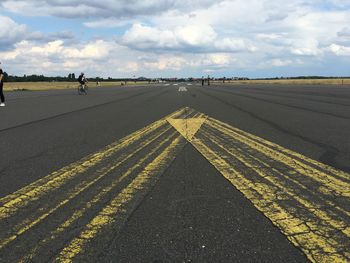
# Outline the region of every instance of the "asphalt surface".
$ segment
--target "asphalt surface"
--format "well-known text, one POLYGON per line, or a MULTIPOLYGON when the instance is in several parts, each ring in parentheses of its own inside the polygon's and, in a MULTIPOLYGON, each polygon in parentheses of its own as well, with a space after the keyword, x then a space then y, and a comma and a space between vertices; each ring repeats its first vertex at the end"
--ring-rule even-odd
MULTIPOLYGON (((14 92, 6 94, 6 108, 0 108, 0 198, 4 197, 139 130, 184 107, 188 107, 249 133, 342 171, 350 174, 350 86, 300 86, 258 85, 231 86, 215 85, 202 87, 196 84, 180 83, 176 86, 161 84, 138 87, 122 87, 90 89, 87 96, 78 96, 74 90, 31 92, 14 92)), ((158 179, 149 183, 148 189, 128 206, 117 227, 112 227, 90 244, 74 259, 83 262, 300 262, 306 262, 307 258, 300 248, 295 247, 285 235, 239 191, 205 158, 191 145, 182 140, 181 147, 167 165, 156 171, 158 179)), ((35 253, 34 243, 40 244, 44 232, 54 228, 54 224, 50 221, 34 227, 34 233, 16 234, 15 244, 4 245, 0 255, 0 261, 12 262, 21 258, 30 250, 35 253)), ((112 194, 95 204, 96 209, 70 229, 68 234, 52 245, 46 245, 32 257, 26 257, 25 261, 43 262, 57 260, 56 255, 73 237, 83 224, 87 224, 102 206, 112 199, 112 194)), ((159 145, 161 152, 161 143, 175 134, 167 130, 157 138, 129 163, 136 162, 159 145)), ((18 220, 35 211, 40 210, 42 203, 38 202, 35 207, 18 215, 18 220)), ((52 217, 53 222, 62 220, 69 211, 62 210, 52 217)), ((93 191, 95 195, 112 182, 107 181, 93 191)), ((349 211, 349 202, 341 199, 342 207, 349 211)), ((3 221, 1 227, 12 227, 11 221, 3 221)), ((135 151, 137 147, 123 149, 123 153, 135 151)), ((54 193, 46 202, 56 198, 54 193)), ((105 162, 112 162, 119 154, 105 162)), ((126 165, 123 169, 127 170, 131 168, 126 165)))

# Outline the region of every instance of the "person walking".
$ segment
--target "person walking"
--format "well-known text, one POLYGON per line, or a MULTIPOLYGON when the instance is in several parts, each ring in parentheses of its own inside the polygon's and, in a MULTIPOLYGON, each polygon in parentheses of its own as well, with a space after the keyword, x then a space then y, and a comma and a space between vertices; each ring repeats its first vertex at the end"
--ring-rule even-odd
POLYGON ((3 87, 4 77, 4 73, 1 67, 0 70, 0 101, 1 99, 0 107, 4 107, 5 105, 5 98, 3 92, 3 87))

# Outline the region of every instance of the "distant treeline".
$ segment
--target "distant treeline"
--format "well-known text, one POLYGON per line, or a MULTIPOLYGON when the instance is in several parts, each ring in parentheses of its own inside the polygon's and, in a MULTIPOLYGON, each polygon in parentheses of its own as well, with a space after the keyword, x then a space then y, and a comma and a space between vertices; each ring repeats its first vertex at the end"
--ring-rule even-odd
MULTIPOLYGON (((8 82, 69 82, 73 82, 77 81, 77 77, 74 73, 70 73, 67 77, 58 76, 54 77, 49 77, 42 75, 28 75, 18 76, 8 75, 5 71, 5 81, 8 82)), ((152 79, 143 77, 135 78, 115 78, 107 77, 109 78, 95 77, 91 77, 87 76, 90 81, 106 81, 113 82, 120 81, 124 82, 141 81, 148 81, 148 82, 161 80, 162 81, 172 81, 176 82, 187 81, 198 81, 203 78, 168 78, 152 79)), ((236 77, 228 78, 224 77, 218 78, 210 77, 211 80, 221 80, 225 81, 236 80, 271 80, 294 79, 346 79, 350 77, 336 77, 314 76, 299 76, 297 77, 286 77, 264 78, 256 78, 252 79, 244 77, 236 77)))
MULTIPOLYGON (((66 77, 59 76, 53 77, 49 77, 42 75, 29 75, 17 76, 9 75, 5 72, 5 81, 8 82, 61 82, 73 82, 77 81, 78 75, 77 77, 74 73, 70 74, 66 77)), ((87 76, 90 82, 91 81, 111 81, 109 82, 118 81, 150 81, 150 79, 144 78, 133 79, 129 78, 112 78, 110 77, 106 78, 98 77, 91 77, 87 76)))

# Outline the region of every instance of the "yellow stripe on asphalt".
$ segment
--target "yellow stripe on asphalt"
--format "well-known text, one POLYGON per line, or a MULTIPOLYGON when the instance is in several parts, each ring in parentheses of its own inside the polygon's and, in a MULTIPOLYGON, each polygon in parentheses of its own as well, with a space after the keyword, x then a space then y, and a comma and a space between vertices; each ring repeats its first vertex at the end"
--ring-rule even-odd
POLYGON ((46 212, 41 210, 42 214, 38 217, 34 219, 26 219, 20 224, 11 228, 15 233, 5 238, 1 238, 0 243, 0 249, 5 246, 30 229, 36 225, 63 206, 93 185, 105 177, 111 172, 124 163, 138 152, 142 150, 168 131, 169 131, 170 127, 169 127, 161 131, 150 138, 147 138, 147 140, 142 141, 137 149, 131 153, 125 156, 123 155, 117 159, 117 162, 113 162, 109 164, 105 167, 95 173, 96 178, 92 180, 88 181, 84 181, 75 186, 72 190, 68 192, 68 196, 62 201, 58 204, 46 212))
POLYGON ((20 208, 26 206, 29 202, 37 200, 48 192, 60 187, 76 176, 85 172, 90 168, 94 166, 106 158, 127 146, 136 141, 141 139, 148 134, 158 128, 166 122, 164 121, 159 121, 146 129, 139 131, 109 147, 68 166, 61 169, 61 170, 54 172, 46 177, 22 189, 17 192, 6 197, 0 200, 2 204, 0 208, 0 220, 8 217, 14 213, 20 208))
MULTIPOLYGON (((307 200, 303 196, 299 196, 298 189, 291 188, 284 182, 282 182, 283 174, 277 171, 276 177, 272 175, 272 168, 266 171, 260 160, 258 160, 246 153, 236 147, 232 148, 228 147, 219 142, 215 137, 206 133, 207 137, 218 146, 220 147, 222 152, 228 154, 242 163, 246 167, 242 169, 250 168, 250 169, 263 178, 266 183, 262 183, 263 187, 270 190, 265 192, 275 200, 280 200, 284 199, 292 201, 293 200, 297 202, 298 206, 295 210, 297 210, 299 206, 309 210, 311 215, 314 215, 317 219, 327 223, 327 226, 322 225, 318 227, 317 222, 309 220, 308 223, 309 227, 312 226, 317 227, 319 232, 323 234, 323 236, 331 236, 331 233, 337 230, 344 233, 349 238, 349 233, 347 227, 347 223, 343 221, 338 217, 329 213, 331 211, 324 211, 321 209, 314 209, 319 207, 319 205, 311 200, 307 200)), ((321 200, 330 207, 332 207, 340 212, 349 215, 346 211, 337 207, 333 202, 326 200, 321 200)), ((296 183, 301 189, 306 190, 305 186, 296 183)), ((330 239, 334 238, 334 236, 328 238, 330 239)), ((296 233, 289 233, 292 235, 296 233)))
MULTIPOLYGON (((301 161, 296 158, 292 158, 282 152, 287 152, 287 150, 281 151, 277 151, 266 146, 262 143, 263 139, 258 140, 260 141, 254 141, 250 138, 250 134, 243 132, 244 131, 237 132, 238 129, 228 129, 226 125, 217 125, 223 122, 218 121, 211 118, 207 123, 213 127, 218 129, 227 135, 238 140, 243 143, 246 144, 255 149, 277 161, 285 163, 295 171, 301 173, 305 176, 322 184, 325 187, 320 189, 322 191, 326 194, 333 195, 335 193, 340 196, 346 197, 350 197, 350 184, 333 176, 324 172, 320 169, 317 169, 301 161)), ((333 169, 333 174, 341 177, 344 172, 338 172, 333 169)), ((307 158, 299 154, 299 159, 307 160, 307 158)), ((271 142, 265 141, 265 144, 272 144, 271 142)), ((317 164, 317 162, 315 161, 312 163, 317 164)), ((281 149, 280 145, 277 149, 281 149)), ((292 152, 289 149, 288 152, 292 152)))
MULTIPOLYGON (((259 137, 249 133, 243 131, 229 125, 225 123, 215 119, 210 119, 214 122, 221 126, 222 129, 227 129, 230 131, 234 131, 245 136, 245 137, 254 141, 270 147, 276 151, 283 153, 287 155, 286 158, 290 158, 303 160, 306 163, 311 164, 323 170, 328 171, 327 175, 330 176, 330 175, 334 175, 348 182, 350 182, 349 174, 345 172, 336 169, 332 167, 319 162, 312 159, 306 156, 302 155, 298 153, 282 147, 279 145, 263 139, 259 137)), ((308 169, 307 167, 304 168, 308 169)))
POLYGON ((23 240, 35 233, 34 226, 41 227, 40 222, 46 222, 62 208, 68 213, 57 218, 57 223, 47 230, 25 254, 18 255, 23 262, 32 260, 67 232, 67 237, 73 225, 83 219, 90 223, 80 225, 82 231, 77 235, 72 235, 70 240, 58 254, 52 256, 61 262, 71 262, 81 257, 102 234, 111 229, 115 235, 132 212, 133 204, 141 200, 180 151, 186 141, 190 142, 225 178, 248 198, 256 208, 269 218, 294 245, 300 248, 312 262, 350 262, 350 213, 348 209, 350 193, 350 175, 268 141, 197 112, 186 107, 108 146, 103 149, 57 171, 5 197, 0 199, 0 222, 8 224, 9 229, 0 233, 0 248, 10 252, 12 244, 18 248, 23 240), (36 210, 36 203, 45 202, 46 198, 57 193, 58 197, 49 201, 48 205, 36 210), (78 210, 73 210, 70 206, 80 193, 84 193, 86 202, 81 200, 74 206, 78 210), (86 217, 91 207, 98 207, 99 212, 92 217, 86 217), (132 158, 140 152, 139 160, 132 158), (126 171, 121 174, 113 174, 117 171, 126 171), (108 200, 107 205, 99 206, 108 200), (113 194, 114 198, 106 199, 113 194), (171 132, 172 126, 176 131, 171 132))
MULTIPOLYGON (((143 166, 147 160, 152 156, 172 139, 175 134, 173 132, 168 138, 164 140, 138 161, 133 167, 129 168, 127 172, 120 177, 115 179, 109 186, 103 189, 95 196, 90 201, 86 202, 82 208, 76 211, 74 211, 73 215, 64 222, 52 232, 47 234, 47 238, 40 241, 31 251, 31 252, 24 256, 19 262, 25 262, 34 257, 35 256, 35 252, 39 250, 44 244, 54 240, 61 234, 70 227, 75 222, 85 214, 92 206, 96 204, 105 196, 121 183, 125 179, 129 177, 133 172, 143 166)), ((102 173, 105 174, 113 170, 116 167, 112 167, 108 170, 102 173)))
POLYGON ((156 122, 106 147, 102 150, 66 167, 43 178, 1 199, 0 201, 3 205, 0 208, 0 221, 5 220, 12 222, 11 218, 19 212, 24 210, 31 202, 45 198, 45 194, 61 187, 75 177, 100 163, 109 157, 121 151, 130 145, 139 142, 136 150, 126 155, 121 153, 115 162, 109 163, 108 166, 101 168, 101 170, 94 174, 95 178, 91 178, 87 181, 84 179, 67 192, 62 194, 68 196, 61 201, 53 206, 48 208, 48 212, 44 209, 40 209, 28 214, 21 222, 8 229, 9 233, 6 235, 5 230, 0 236, 0 249, 1 249, 38 224, 56 211, 70 202, 70 201, 106 176, 109 172, 121 165, 137 153, 149 145, 172 127, 167 124, 166 118, 177 117, 185 114, 185 116, 192 114, 193 110, 187 108, 183 108, 156 122), (41 215, 34 215, 38 212, 41 215))
MULTIPOLYGON (((247 133, 211 118, 207 118, 201 128, 190 142, 213 166, 239 190, 282 231, 293 244, 301 248, 310 260, 316 262, 348 262, 350 258, 350 244, 349 211, 337 205, 332 197, 340 196, 347 198, 347 194, 350 189, 350 184, 343 180, 345 173, 318 163, 317 161, 308 162, 308 158, 267 141, 247 133), (318 190, 324 195, 319 195, 311 189, 294 178, 297 174, 301 176, 305 176, 321 185, 318 190), (275 168, 276 161, 291 168, 286 170, 275 168), (288 201, 289 206, 281 205, 283 200, 288 201), (292 182, 293 187, 288 185, 287 181, 292 182), (308 198, 302 194, 308 192, 308 198), (313 194, 317 202, 311 199, 313 194), (328 175, 325 171, 331 171, 328 175), (265 161, 271 160, 270 164, 265 161), (311 171, 312 175, 306 173, 311 171)), ((349 173, 346 178, 350 178, 349 173)))
POLYGON ((17 212, 20 208, 24 207, 31 202, 37 200, 49 192, 60 187, 75 177, 85 172, 105 159, 133 143, 140 140, 166 123, 167 118, 175 117, 180 115, 186 111, 191 111, 185 107, 165 118, 154 123, 106 147, 102 150, 96 153, 92 154, 49 175, 7 196, 0 199, 0 220, 8 217, 17 212))
POLYGON ((222 153, 218 153, 209 148, 200 140, 192 140, 192 144, 212 165, 253 203, 256 208, 264 213, 274 224, 280 228, 282 232, 286 234, 287 238, 292 241, 294 245, 301 248, 310 260, 314 262, 347 262, 348 258, 340 254, 338 248, 344 248, 342 244, 336 244, 329 242, 329 237, 324 237, 317 234, 317 231, 313 232, 302 217, 300 214, 300 218, 296 217, 289 211, 281 207, 276 201, 276 197, 269 187, 261 183, 256 183, 247 179, 241 172, 234 168, 226 161, 221 156, 222 153), (323 253, 319 253, 314 250, 322 250, 323 253))
POLYGON ((125 218, 129 215, 125 205, 134 199, 137 192, 142 190, 148 187, 151 180, 158 172, 168 166, 171 161, 176 157, 176 150, 180 143, 183 139, 182 136, 178 136, 167 148, 150 163, 146 166, 142 172, 125 188, 105 207, 102 210, 85 228, 78 237, 73 239, 68 246, 64 248, 56 259, 57 261, 66 263, 73 262, 74 258, 82 252, 85 246, 95 238, 102 230, 115 223, 116 219, 125 218))

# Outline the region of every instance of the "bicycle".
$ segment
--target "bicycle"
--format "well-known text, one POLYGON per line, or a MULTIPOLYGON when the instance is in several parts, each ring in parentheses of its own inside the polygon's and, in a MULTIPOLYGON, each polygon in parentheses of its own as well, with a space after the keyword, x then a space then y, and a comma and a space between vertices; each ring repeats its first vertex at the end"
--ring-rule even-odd
POLYGON ((87 84, 85 84, 83 89, 83 85, 79 84, 78 89, 78 94, 80 95, 84 95, 82 94, 87 95, 88 87, 88 86, 87 84))

